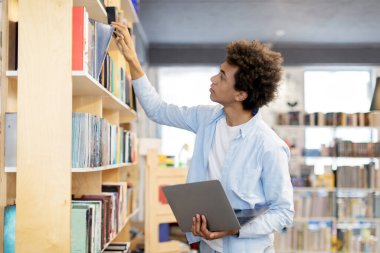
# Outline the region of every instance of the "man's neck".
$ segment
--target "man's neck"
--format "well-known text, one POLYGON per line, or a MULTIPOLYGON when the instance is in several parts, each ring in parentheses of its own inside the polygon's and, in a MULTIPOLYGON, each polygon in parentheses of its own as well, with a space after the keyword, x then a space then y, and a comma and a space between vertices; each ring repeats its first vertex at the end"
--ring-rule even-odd
POLYGON ((245 123, 249 121, 253 117, 252 112, 247 110, 243 110, 243 108, 225 107, 224 106, 224 111, 226 115, 226 122, 228 126, 237 126, 245 123))

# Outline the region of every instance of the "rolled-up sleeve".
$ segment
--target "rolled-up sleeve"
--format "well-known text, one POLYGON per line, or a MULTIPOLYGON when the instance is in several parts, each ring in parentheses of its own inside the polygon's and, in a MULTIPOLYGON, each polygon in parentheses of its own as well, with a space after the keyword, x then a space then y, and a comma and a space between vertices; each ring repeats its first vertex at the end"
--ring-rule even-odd
POLYGON ((149 118, 157 123, 175 127, 191 131, 195 133, 198 128, 198 110, 201 110, 201 106, 189 107, 184 106, 182 107, 166 103, 160 97, 150 82, 146 75, 145 75, 140 78, 133 81, 133 85, 135 93, 142 107, 149 118))

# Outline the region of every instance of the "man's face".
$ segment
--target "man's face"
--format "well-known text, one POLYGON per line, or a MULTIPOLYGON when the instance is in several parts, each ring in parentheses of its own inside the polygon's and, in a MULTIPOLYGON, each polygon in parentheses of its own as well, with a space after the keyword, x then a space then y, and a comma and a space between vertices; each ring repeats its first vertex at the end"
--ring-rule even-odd
POLYGON ((210 96, 211 100, 220 104, 224 106, 228 106, 232 103, 237 103, 237 97, 240 92, 234 89, 235 81, 235 74, 238 70, 238 67, 225 62, 221 64, 219 73, 211 78, 210 96))

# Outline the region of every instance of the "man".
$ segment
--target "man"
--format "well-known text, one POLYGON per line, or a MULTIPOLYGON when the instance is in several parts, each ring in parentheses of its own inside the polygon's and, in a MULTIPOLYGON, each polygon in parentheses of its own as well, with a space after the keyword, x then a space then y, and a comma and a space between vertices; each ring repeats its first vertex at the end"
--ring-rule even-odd
POLYGON ((227 57, 220 67, 220 72, 211 78, 210 99, 220 105, 212 106, 180 107, 163 102, 144 73, 137 58, 132 40, 126 28, 117 23, 112 23, 116 30, 118 45, 130 66, 135 92, 144 110, 150 119, 158 123, 181 128, 194 132, 196 136, 194 151, 188 175, 187 182, 193 182, 217 179, 221 182, 233 209, 251 209, 257 204, 267 204, 270 210, 244 226, 240 230, 224 231, 209 231, 206 226, 207 217, 197 213, 193 219, 192 233, 186 233, 189 243, 200 242, 201 253, 222 252, 226 253, 261 252, 273 252, 273 232, 280 231, 292 223, 294 210, 293 203, 293 193, 288 168, 289 150, 285 143, 262 121, 259 109, 274 99, 281 78, 282 58, 280 54, 272 51, 257 41, 239 41, 230 43, 227 48, 227 57))

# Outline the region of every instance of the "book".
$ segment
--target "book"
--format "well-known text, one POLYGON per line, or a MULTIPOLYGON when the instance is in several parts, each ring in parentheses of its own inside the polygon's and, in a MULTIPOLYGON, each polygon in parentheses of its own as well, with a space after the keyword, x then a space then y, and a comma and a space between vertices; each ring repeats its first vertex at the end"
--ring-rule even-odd
POLYGON ((4 242, 4 253, 14 253, 15 251, 15 237, 16 209, 16 205, 11 205, 13 206, 6 206, 4 212, 4 238, 3 236, 4 242))
POLYGON ((100 194, 92 195, 84 195, 79 198, 81 200, 93 200, 102 201, 102 218, 103 240, 103 244, 101 245, 104 245, 111 240, 113 226, 112 228, 112 216, 113 200, 111 195, 107 193, 98 193, 100 194))
POLYGON ((84 6, 73 6, 72 21, 72 70, 88 72, 88 44, 86 40, 88 34, 87 29, 88 31, 88 14, 84 6))
POLYGON ((18 68, 18 22, 10 21, 9 22, 8 30, 9 35, 8 52, 8 69, 11 70, 17 70, 18 68))
POLYGON ((113 251, 118 250, 124 252, 129 252, 130 248, 130 242, 114 242, 110 244, 109 244, 107 248, 104 250, 108 251, 107 250, 113 251))
POLYGON ((118 18, 118 12, 116 7, 114 6, 108 6, 110 7, 106 7, 107 17, 108 24, 111 24, 113 22, 117 22, 118 18))
POLYGON ((71 225, 71 252, 75 253, 90 252, 91 246, 91 241, 90 236, 92 217, 92 208, 84 206, 73 207, 71 211, 72 212, 71 225))
POLYGON ((103 182, 102 189, 103 192, 118 192, 119 194, 119 207, 118 214, 119 228, 122 228, 126 221, 127 215, 127 205, 128 201, 127 196, 127 183, 125 182, 103 182))
POLYGON ((92 211, 92 224, 93 224, 91 233, 92 247, 92 252, 100 252, 102 248, 102 243, 101 239, 102 233, 101 221, 102 217, 102 202, 100 201, 86 200, 73 200, 72 203, 73 208, 93 208, 92 211))
POLYGON ((95 79, 98 80, 99 78, 100 72, 101 74, 102 65, 106 56, 113 32, 114 32, 114 27, 110 26, 110 25, 95 21, 95 79))
POLYGON ((5 167, 16 167, 17 155, 17 113, 5 113, 5 167))

